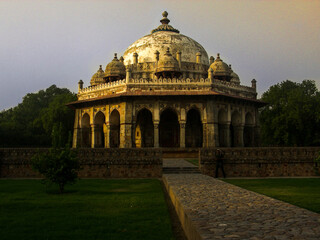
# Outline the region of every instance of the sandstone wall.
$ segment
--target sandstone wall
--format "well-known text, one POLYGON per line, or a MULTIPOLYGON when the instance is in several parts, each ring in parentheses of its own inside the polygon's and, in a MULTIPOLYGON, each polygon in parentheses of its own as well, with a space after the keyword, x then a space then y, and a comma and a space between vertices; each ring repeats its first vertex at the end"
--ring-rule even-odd
MULTIPOLYGON (((79 177, 84 178, 158 178, 162 176, 162 152, 156 149, 79 149, 77 151, 80 162, 81 168, 79 173, 79 177)), ((38 173, 32 170, 31 161, 32 156, 39 151, 44 152, 49 149, 0 149, 0 178, 36 178, 41 177, 38 173)))
MULTIPOLYGON (((301 147, 283 148, 275 147, 273 148, 220 148, 224 153, 224 169, 227 177, 273 177, 308 176, 316 176, 320 174, 319 169, 319 163, 315 163, 315 158, 319 155, 320 147, 301 147)), ((202 148, 199 153, 199 161, 200 171, 204 174, 211 176, 215 176, 216 162, 216 158, 215 153, 218 148, 202 148)), ((219 176, 223 176, 220 168, 219 170, 219 176)))
MULTIPOLYGON (((307 147, 303 148, 220 148, 225 152, 224 161, 224 167, 227 177, 276 177, 299 176, 316 176, 320 174, 319 169, 319 163, 315 163, 314 159, 319 155, 320 147, 307 147)), ((78 149, 77 151, 81 166, 81 170, 78 175, 83 178, 157 178, 162 176, 162 151, 159 149, 153 149, 78 149)), ((37 178, 42 176, 32 170, 30 162, 33 155, 39 151, 47 151, 47 149, 0 149, 0 178, 37 178)), ((202 173, 211 176, 215 176, 216 160, 215 152, 217 148, 204 148, 199 151, 199 157, 200 169, 202 173)))

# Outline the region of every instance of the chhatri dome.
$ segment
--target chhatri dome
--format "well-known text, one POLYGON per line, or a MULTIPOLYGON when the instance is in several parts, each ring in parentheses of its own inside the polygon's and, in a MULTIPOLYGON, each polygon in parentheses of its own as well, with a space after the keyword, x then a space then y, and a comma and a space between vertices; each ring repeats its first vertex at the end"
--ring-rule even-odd
POLYGON ((76 110, 73 139, 73 147, 112 148, 138 148, 142 147, 183 148, 218 147, 243 147, 256 146, 259 142, 259 123, 258 108, 264 105, 257 99, 256 80, 252 80, 250 87, 241 85, 239 75, 232 70, 231 66, 224 62, 218 53, 216 59, 209 57, 206 51, 198 42, 186 36, 169 24, 168 14, 165 10, 162 15, 161 25, 151 31, 151 33, 139 39, 129 46, 119 60, 116 53, 113 60, 109 60, 104 71, 101 64, 97 72, 93 75, 89 86, 85 87, 81 79, 78 84, 79 88, 77 96, 78 100, 69 104, 76 110))

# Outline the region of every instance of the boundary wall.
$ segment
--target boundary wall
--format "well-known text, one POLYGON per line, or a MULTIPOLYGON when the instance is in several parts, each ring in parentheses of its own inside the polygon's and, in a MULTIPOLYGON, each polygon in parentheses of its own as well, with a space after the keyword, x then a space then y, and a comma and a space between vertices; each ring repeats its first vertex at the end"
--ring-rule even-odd
MULTIPOLYGON (((227 177, 297 177, 320 176, 320 163, 315 162, 316 157, 319 155, 320 147, 307 147, 285 148, 273 147, 271 148, 220 148, 224 153, 224 168, 227 177)), ((160 178, 162 175, 162 149, 150 148, 139 149, 135 148, 127 149, 123 148, 117 149, 82 149, 76 150, 80 161, 81 169, 79 173, 79 177, 84 178, 160 178)), ((37 178, 42 176, 32 170, 31 163, 32 156, 38 152, 48 151, 48 149, 18 148, 8 148, 4 149, 0 149, 0 178, 37 178)), ((199 166, 201 173, 211 176, 215 176, 216 162, 216 152, 218 148, 203 148, 199 150, 199 166)), ((219 177, 221 177, 221 170, 219 170, 219 177)))
MULTIPOLYGON (((224 170, 226 174, 226 177, 279 177, 320 176, 320 163, 316 163, 315 160, 319 154, 320 147, 261 147, 261 148, 202 148, 199 152, 199 166, 201 173, 207 175, 215 177, 216 165, 217 161, 216 154, 217 149, 221 149, 224 153, 223 162, 224 170)), ((220 178, 222 175, 221 169, 217 170, 220 178)))
MULTIPOLYGON (((79 178, 160 178, 162 175, 162 152, 158 149, 80 149, 76 150, 79 158, 81 169, 79 172, 79 178)), ((31 166, 31 159, 33 155, 39 152, 45 152, 49 150, 47 149, 17 148, 8 148, 6 149, 0 149, 0 178, 38 178, 42 176, 34 171, 31 166)))

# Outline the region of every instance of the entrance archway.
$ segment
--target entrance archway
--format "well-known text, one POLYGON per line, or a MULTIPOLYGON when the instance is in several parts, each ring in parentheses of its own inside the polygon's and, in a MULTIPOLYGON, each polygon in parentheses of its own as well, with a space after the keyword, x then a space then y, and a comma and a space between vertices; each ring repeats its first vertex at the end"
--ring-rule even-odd
POLYGON ((180 143, 180 128, 177 115, 174 111, 170 109, 167 109, 162 112, 160 116, 159 131, 159 141, 160 147, 179 147, 180 143))
POLYGON ((203 131, 201 119, 199 112, 195 109, 192 109, 188 111, 187 116, 186 126, 185 135, 185 141, 186 147, 202 147, 203 131))
POLYGON ((110 148, 118 148, 120 145, 120 115, 118 111, 114 109, 110 115, 110 121, 109 119, 110 125, 110 139, 109 137, 110 144, 110 148))
POLYGON ((104 133, 103 129, 105 125, 105 115, 101 112, 100 111, 95 115, 94 122, 94 131, 95 143, 95 147, 100 148, 104 147, 105 146, 104 133))
POLYGON ((152 114, 149 110, 145 109, 143 109, 138 112, 136 126, 136 130, 135 134, 136 138, 136 147, 153 147, 154 145, 154 128, 152 118, 152 114))
POLYGON ((86 113, 82 116, 81 123, 81 146, 84 147, 91 147, 91 135, 90 120, 90 116, 86 113))

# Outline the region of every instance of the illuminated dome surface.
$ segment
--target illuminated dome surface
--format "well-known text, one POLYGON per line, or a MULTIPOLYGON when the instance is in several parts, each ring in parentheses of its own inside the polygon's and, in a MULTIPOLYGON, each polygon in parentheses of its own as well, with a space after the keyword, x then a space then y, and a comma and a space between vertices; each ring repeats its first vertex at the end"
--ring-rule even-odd
POLYGON ((159 51, 160 55, 160 59, 166 52, 168 47, 173 56, 176 56, 176 53, 180 51, 181 53, 181 62, 196 62, 196 55, 199 51, 201 54, 201 64, 209 65, 208 55, 204 48, 197 42, 191 38, 186 36, 179 33, 179 30, 175 29, 168 24, 170 20, 166 18, 167 14, 165 11, 163 14, 164 18, 161 19, 162 25, 152 31, 152 33, 141 38, 136 41, 128 47, 124 54, 124 63, 125 65, 133 63, 133 53, 138 53, 138 62, 155 62, 156 60, 155 52, 159 51))

